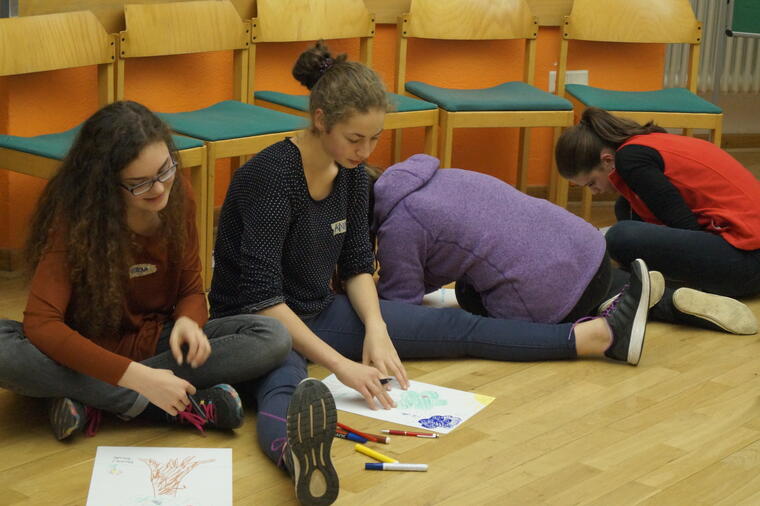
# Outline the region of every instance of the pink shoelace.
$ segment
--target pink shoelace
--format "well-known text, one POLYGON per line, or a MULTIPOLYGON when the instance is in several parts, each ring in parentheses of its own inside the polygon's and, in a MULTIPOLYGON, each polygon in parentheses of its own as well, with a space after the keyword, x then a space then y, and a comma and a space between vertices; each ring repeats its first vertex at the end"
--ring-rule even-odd
POLYGON ((88 437, 92 437, 96 435, 99 429, 102 419, 102 411, 98 409, 89 406, 85 406, 85 415, 87 422, 85 429, 85 435, 88 437))
POLYGON ((204 426, 209 422, 213 422, 216 418, 216 409, 214 404, 201 402, 199 406, 203 413, 195 413, 192 405, 188 405, 184 411, 178 413, 177 417, 180 423, 186 423, 192 425, 205 436, 204 426))
MULTIPOLYGON (((270 445, 270 451, 275 452, 280 452, 280 456, 277 463, 277 467, 283 467, 285 456, 285 452, 287 448, 287 436, 274 439, 270 445)), ((286 423, 287 420, 278 416, 266 412, 260 411, 258 415, 263 415, 276 420, 286 423)))

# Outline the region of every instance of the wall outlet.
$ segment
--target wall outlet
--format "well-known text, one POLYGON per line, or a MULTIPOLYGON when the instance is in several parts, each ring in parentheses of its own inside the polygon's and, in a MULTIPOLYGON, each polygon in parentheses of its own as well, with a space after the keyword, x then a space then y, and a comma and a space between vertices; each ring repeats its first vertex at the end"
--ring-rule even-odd
MULTIPOLYGON (((566 72, 566 84, 575 84, 588 85, 588 70, 570 70, 566 72)), ((556 79, 557 71, 549 71, 549 82, 548 91, 551 93, 555 93, 556 89, 556 79)))

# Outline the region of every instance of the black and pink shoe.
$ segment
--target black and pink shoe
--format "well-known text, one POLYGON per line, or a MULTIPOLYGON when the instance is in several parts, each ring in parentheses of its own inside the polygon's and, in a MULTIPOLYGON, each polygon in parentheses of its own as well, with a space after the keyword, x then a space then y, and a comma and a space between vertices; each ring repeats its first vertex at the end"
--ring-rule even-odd
POLYGON ((91 437, 95 435, 99 428, 102 416, 102 411, 83 404, 70 398, 56 398, 51 401, 48 412, 52 430, 54 435, 58 440, 62 440, 66 439, 76 432, 84 431, 85 435, 91 437))
POLYGON ((190 397, 191 402, 186 409, 174 417, 167 415, 169 422, 186 423, 194 426, 203 433, 205 428, 234 429, 241 427, 244 420, 244 414, 241 400, 237 392, 230 384, 219 384, 207 389, 199 390, 190 397))

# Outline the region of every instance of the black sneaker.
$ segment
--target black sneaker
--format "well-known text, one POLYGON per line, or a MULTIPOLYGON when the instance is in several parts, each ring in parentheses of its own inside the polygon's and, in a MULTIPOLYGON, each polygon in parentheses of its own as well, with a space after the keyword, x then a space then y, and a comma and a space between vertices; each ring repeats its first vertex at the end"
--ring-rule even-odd
POLYGON ((286 460, 293 474, 297 499, 304 505, 322 506, 332 504, 337 498, 339 491, 339 480, 335 469, 331 461, 330 449, 336 430, 337 414, 333 397, 329 390, 321 381, 311 378, 306 378, 297 386, 289 405, 287 415, 287 432, 290 457, 286 460))
POLYGON ((613 359, 627 362, 632 365, 637 365, 640 359, 644 342, 649 304, 650 290, 650 278, 645 262, 641 259, 636 259, 631 264, 631 274, 628 287, 622 293, 602 315, 606 320, 612 331, 612 344, 605 352, 606 356, 613 359))
POLYGON ((48 412, 52 430, 55 437, 59 440, 63 440, 69 437, 76 432, 84 431, 87 436, 93 436, 96 434, 100 424, 102 414, 100 410, 84 405, 79 402, 69 398, 56 398, 51 400, 48 412))
POLYGON ((194 424, 189 418, 187 414, 194 414, 205 420, 203 425, 220 429, 236 429, 243 425, 244 414, 241 400, 236 390, 230 384, 219 384, 210 388, 197 391, 191 398, 191 403, 184 412, 179 413, 176 417, 194 424))
POLYGON ((191 402, 184 411, 180 412, 175 416, 170 415, 153 404, 149 404, 139 416, 145 419, 173 424, 176 423, 193 425, 203 434, 204 428, 235 429, 243 425, 244 414, 241 400, 237 392, 230 384, 219 384, 207 389, 199 390, 193 395, 189 395, 191 402))

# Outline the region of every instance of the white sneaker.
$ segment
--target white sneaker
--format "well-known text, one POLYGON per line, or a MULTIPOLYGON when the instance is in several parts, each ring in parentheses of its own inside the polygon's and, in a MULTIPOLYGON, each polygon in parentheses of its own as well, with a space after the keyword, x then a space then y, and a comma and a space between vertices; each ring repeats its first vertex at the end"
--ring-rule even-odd
POLYGON ((758 333, 758 322, 752 311, 744 304, 737 300, 728 297, 710 294, 689 288, 678 288, 673 295, 673 304, 678 311, 706 320, 729 333, 744 335, 751 335, 758 333))

